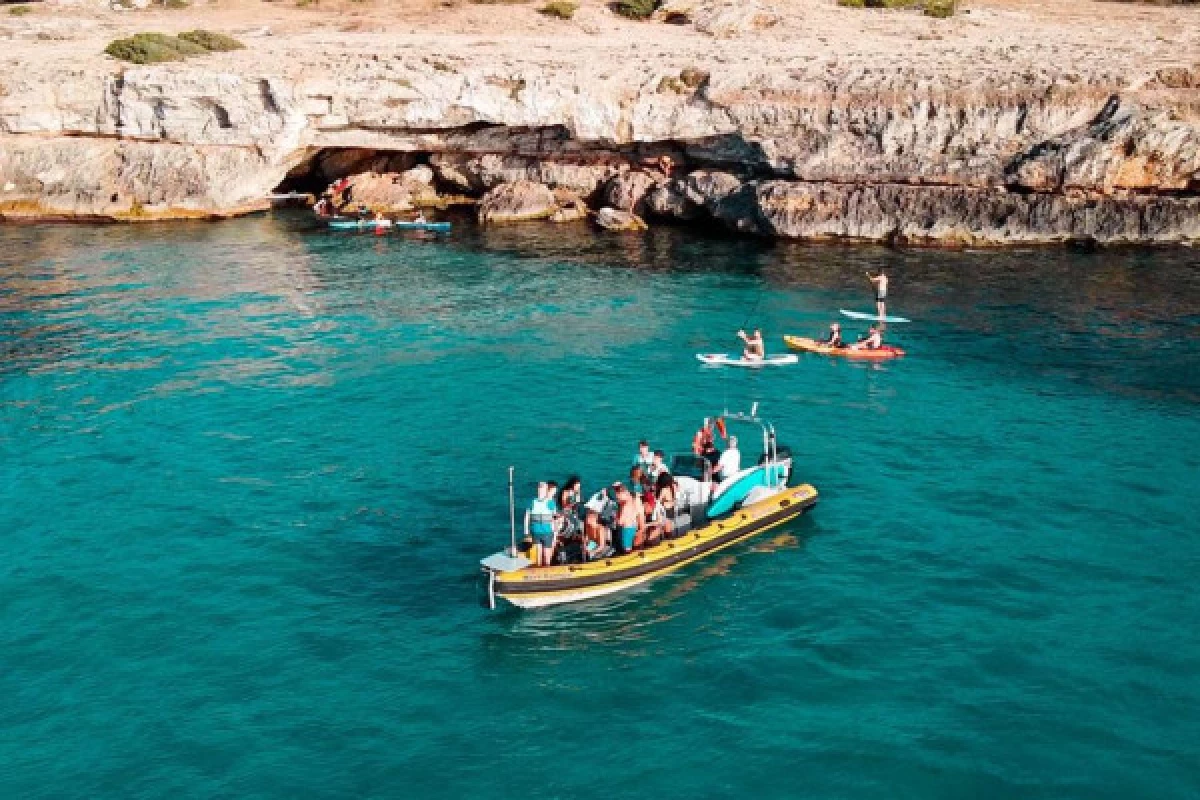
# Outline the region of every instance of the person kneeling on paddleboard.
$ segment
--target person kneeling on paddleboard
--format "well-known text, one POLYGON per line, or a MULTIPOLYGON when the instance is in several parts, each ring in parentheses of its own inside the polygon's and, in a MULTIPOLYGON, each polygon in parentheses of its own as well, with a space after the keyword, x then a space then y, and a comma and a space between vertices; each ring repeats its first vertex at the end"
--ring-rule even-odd
POLYGON ((851 349, 858 350, 876 350, 881 348, 883 344, 881 330, 875 326, 871 326, 866 337, 855 344, 851 345, 851 349))
POLYGON ((755 329, 752 335, 748 336, 742 329, 738 331, 739 338, 745 343, 745 347, 743 351, 743 358, 747 360, 761 360, 765 358, 765 347, 760 329, 755 329))
POLYGON ((840 323, 831 323, 829 332, 826 338, 817 341, 821 344, 831 347, 838 348, 845 346, 841 335, 840 323))

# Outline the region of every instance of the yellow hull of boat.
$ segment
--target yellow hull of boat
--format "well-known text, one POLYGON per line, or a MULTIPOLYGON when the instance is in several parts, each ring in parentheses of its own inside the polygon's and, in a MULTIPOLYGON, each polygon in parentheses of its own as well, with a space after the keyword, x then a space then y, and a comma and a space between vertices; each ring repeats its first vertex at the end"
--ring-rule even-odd
POLYGON ((744 508, 733 514, 648 549, 587 563, 547 567, 533 567, 496 573, 494 581, 494 594, 519 608, 532 608, 591 599, 624 590, 649 581, 793 520, 813 507, 818 500, 818 492, 813 486, 807 484, 787 489, 744 508))

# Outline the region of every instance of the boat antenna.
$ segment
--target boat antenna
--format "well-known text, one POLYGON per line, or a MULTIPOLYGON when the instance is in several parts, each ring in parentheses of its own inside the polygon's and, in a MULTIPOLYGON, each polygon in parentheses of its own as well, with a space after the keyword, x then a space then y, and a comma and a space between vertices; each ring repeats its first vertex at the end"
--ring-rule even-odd
POLYGON ((515 556, 517 552, 515 537, 515 506, 514 483, 514 466, 508 467, 508 478, 510 517, 510 530, 511 548, 509 554, 511 556, 515 556))

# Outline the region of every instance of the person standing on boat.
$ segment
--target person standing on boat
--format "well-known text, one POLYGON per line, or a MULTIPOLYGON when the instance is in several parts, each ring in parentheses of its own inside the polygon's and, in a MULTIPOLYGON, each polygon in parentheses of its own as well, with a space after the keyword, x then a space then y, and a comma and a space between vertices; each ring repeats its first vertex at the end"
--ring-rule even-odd
POLYGON ((653 453, 652 461, 648 468, 645 468, 645 473, 653 480, 657 482, 660 476, 665 473, 669 475, 669 470, 665 464, 665 453, 661 450, 655 450, 653 453))
POLYGON ((529 531, 539 548, 539 555, 538 562, 540 566, 550 566, 555 543, 554 524, 555 507, 552 490, 548 482, 539 482, 536 497, 532 502, 529 511, 529 531))
POLYGON ((868 271, 867 276, 874 286, 876 293, 876 308, 878 316, 882 318, 886 316, 886 303, 888 287, 888 277, 882 268, 878 275, 872 276, 868 271))
POLYGON ((641 468, 643 472, 649 472, 653 464, 653 455, 647 440, 641 440, 638 445, 638 451, 635 455, 633 461, 633 466, 641 468))
POLYGON ((721 481, 727 480, 735 474, 740 471, 740 452, 737 447, 738 441, 736 436, 730 436, 726 450, 722 453, 717 463, 716 473, 721 481))
POLYGON ((760 329, 755 329, 752 335, 748 335, 742 330, 738 330, 738 336, 745 344, 743 351, 743 359, 748 360, 761 360, 765 358, 765 347, 762 335, 760 329))
POLYGON ((619 488, 615 487, 618 506, 618 512, 617 519, 621 548, 624 553, 632 552, 644 525, 642 516, 635 498, 628 488, 619 483, 619 488))

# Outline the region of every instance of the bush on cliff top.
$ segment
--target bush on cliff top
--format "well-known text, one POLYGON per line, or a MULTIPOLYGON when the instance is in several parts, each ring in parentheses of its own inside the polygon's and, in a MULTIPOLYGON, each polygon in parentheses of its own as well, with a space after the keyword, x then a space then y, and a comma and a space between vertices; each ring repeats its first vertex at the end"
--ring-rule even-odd
POLYGON ((910 9, 922 9, 926 15, 941 18, 952 16, 957 8, 957 0, 837 0, 838 6, 857 8, 910 9))
POLYGON ((650 17, 656 9, 658 5, 658 0, 618 0, 615 10, 620 15, 628 18, 641 20, 650 17))
POLYGON ((571 19, 578 8, 578 4, 569 0, 552 0, 538 10, 544 15, 554 17, 561 19, 571 19))
POLYGON ((203 30, 193 30, 177 34, 180 40, 190 42, 212 52, 220 52, 244 49, 244 45, 235 38, 221 33, 203 30))
POLYGON ((139 33, 125 39, 115 39, 105 49, 105 53, 119 60, 141 65, 179 61, 194 55, 201 55, 214 51, 240 49, 243 45, 231 37, 198 29, 175 36, 159 33, 139 33))

